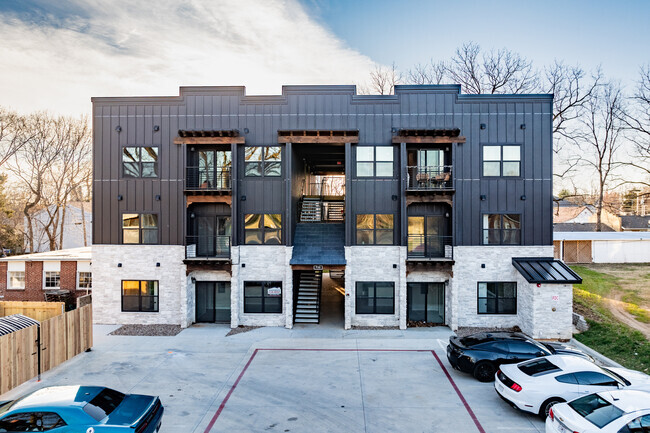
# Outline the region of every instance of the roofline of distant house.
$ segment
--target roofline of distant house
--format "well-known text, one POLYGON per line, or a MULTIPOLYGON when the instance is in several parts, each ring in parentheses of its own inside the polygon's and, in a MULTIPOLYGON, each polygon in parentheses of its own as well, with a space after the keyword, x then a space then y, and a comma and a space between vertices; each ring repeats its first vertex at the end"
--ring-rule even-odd
POLYGON ((91 247, 80 247, 78 248, 73 248, 53 251, 27 254, 6 257, 0 258, 0 262, 4 262, 23 261, 27 262, 42 261, 91 261, 91 247))

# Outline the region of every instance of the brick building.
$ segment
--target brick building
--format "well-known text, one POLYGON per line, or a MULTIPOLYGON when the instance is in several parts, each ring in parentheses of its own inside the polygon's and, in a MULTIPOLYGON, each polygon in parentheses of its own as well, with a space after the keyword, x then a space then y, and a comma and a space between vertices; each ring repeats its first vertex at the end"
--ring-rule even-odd
POLYGON ((49 291, 68 291, 76 297, 84 295, 92 289, 91 252, 91 247, 84 247, 64 250, 7 257, 0 259, 0 300, 7 301, 45 301, 45 294, 49 291))

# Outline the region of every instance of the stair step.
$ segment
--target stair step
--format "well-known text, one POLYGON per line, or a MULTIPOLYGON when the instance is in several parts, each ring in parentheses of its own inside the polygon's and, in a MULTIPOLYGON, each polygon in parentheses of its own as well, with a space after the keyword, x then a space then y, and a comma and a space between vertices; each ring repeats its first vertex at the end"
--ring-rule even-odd
POLYGON ((318 319, 319 317, 320 316, 316 313, 298 313, 294 316, 298 319, 318 319))
POLYGON ((318 309, 314 308, 315 309, 303 308, 297 308, 296 310, 296 314, 317 314, 319 313, 318 309))
POLYGON ((296 318, 295 322, 298 323, 319 323, 319 321, 320 320, 316 319, 297 318, 296 318))

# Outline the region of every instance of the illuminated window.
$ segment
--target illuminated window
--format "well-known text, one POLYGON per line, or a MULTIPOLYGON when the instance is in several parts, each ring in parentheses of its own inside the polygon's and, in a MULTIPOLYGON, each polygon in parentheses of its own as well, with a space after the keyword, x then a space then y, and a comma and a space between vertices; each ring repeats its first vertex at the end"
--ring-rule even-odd
POLYGON ((158 214, 123 214, 122 217, 123 224, 122 229, 122 244, 158 244, 158 214))
POLYGON ((244 224, 245 244, 256 244, 279 245, 282 241, 282 214, 246 214, 244 224))
POLYGON ((158 281, 125 281, 122 281, 122 311, 127 312, 159 312, 159 294, 158 281))
POLYGON ((394 218, 392 214, 356 214, 356 245, 393 245, 394 241, 394 218))

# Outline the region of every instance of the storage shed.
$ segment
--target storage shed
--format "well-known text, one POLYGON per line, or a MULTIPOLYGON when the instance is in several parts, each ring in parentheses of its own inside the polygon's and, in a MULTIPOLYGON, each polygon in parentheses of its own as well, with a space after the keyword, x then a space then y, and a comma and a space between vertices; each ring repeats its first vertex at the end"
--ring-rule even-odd
POLYGON ((560 259, 567 263, 650 263, 650 232, 554 232, 554 255, 556 259, 560 259))

